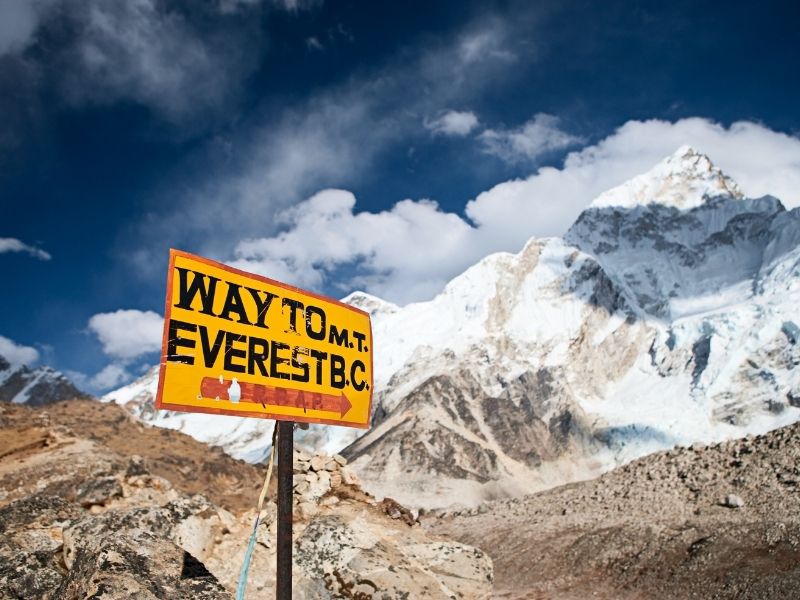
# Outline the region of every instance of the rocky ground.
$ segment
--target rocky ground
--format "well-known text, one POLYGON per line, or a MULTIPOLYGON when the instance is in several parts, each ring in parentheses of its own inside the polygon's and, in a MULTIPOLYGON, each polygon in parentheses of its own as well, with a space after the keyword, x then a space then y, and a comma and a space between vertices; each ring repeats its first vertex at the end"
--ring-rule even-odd
POLYGON ((568 485, 524 498, 487 503, 476 509, 453 514, 429 514, 422 520, 428 530, 479 547, 493 558, 495 571, 495 597, 510 599, 533 598, 562 599, 680 599, 685 598, 800 599, 800 423, 760 436, 704 447, 681 448, 645 457, 591 481, 568 485))
MULTIPOLYGON (((255 514, 253 508, 265 469, 235 460, 178 432, 143 427, 118 407, 88 400, 54 404, 45 411, 17 405, 0 405, 0 598, 105 599, 187 598, 212 600, 232 597, 255 514)), ((493 576, 491 560, 481 550, 425 532, 410 512, 390 499, 379 502, 362 491, 341 457, 295 453, 294 597, 301 599, 489 598, 493 576)), ((248 598, 274 597, 276 505, 268 500, 263 512, 248 585, 248 598)))
MULTIPOLYGON (((800 599, 800 427, 799 423, 761 436, 704 447, 681 448, 645 457, 598 478, 522 498, 485 503, 476 509, 416 515, 390 499, 378 502, 362 490, 342 457, 295 452, 295 525, 294 596, 300 599, 488 598, 607 599, 800 599)), ((264 475, 264 467, 246 464, 177 432, 143 426, 117 406, 79 401, 54 404, 45 410, 0 403, 0 599, 232 598, 255 513, 253 507, 264 475)), ((274 585, 275 503, 268 501, 262 515, 248 588, 248 598, 272 598, 274 585)))

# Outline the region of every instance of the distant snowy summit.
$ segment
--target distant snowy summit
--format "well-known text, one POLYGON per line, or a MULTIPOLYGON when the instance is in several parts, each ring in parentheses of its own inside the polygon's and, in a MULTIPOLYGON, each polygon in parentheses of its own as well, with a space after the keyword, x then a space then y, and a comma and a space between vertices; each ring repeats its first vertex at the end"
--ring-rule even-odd
POLYGON ((710 159, 685 145, 647 173, 601 195, 581 214, 565 236, 565 242, 597 257, 611 276, 629 293, 637 306, 652 316, 668 320, 747 300, 767 283, 771 267, 798 245, 798 211, 786 211, 778 199, 769 196, 753 199, 745 198, 738 185, 713 165, 710 159))
POLYGON ((31 367, 24 365, 13 365, 0 355, 0 401, 28 404, 34 406, 41 406, 75 398, 89 398, 90 396, 78 390, 72 382, 63 374, 47 366, 31 367))
POLYGON ((701 206, 710 198, 721 196, 733 199, 743 199, 744 195, 737 183, 715 166, 708 157, 686 144, 646 173, 638 176, 600 195, 590 204, 590 208, 620 207, 625 208, 653 204, 685 210, 701 206))
POLYGON ((362 291, 355 291, 341 300, 344 303, 360 309, 370 314, 371 317, 381 317, 392 314, 400 310, 399 306, 375 296, 362 291))

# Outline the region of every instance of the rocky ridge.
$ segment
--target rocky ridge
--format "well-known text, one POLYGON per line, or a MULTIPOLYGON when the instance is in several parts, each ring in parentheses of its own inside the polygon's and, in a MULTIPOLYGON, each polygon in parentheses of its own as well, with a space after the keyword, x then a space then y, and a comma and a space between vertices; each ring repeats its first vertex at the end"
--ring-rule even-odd
MULTIPOLYGON (((149 438, 121 408, 89 402, 66 402, 44 411, 16 405, 0 407, 0 564, 0 598, 231 598, 256 513, 243 505, 243 495, 254 503, 264 471, 220 453, 207 462, 202 457, 215 452, 177 432, 149 429, 161 443, 140 446, 147 456, 118 451, 149 438), (159 475, 170 462, 178 474, 173 481, 159 475), (196 493, 197 485, 207 487, 205 494, 196 493)), ((426 533, 407 510, 390 501, 378 502, 361 490, 342 457, 295 453, 295 539, 294 598, 310 598, 489 598, 492 584, 492 562, 480 550, 426 533)), ((270 594, 274 585, 276 506, 268 500, 262 515, 248 586, 252 594, 270 594)))

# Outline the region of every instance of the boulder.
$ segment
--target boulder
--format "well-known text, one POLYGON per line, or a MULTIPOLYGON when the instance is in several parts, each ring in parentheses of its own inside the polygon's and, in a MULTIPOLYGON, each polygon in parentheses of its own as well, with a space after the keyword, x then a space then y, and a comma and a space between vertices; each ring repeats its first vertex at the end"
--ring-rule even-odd
POLYGON ((325 457, 321 455, 317 454, 312 457, 310 463, 311 469, 316 472, 322 471, 325 467, 327 461, 325 457))
POLYGON ((427 600, 486 599, 491 596, 492 566, 491 559, 478 549, 452 542, 433 540, 416 528, 400 525, 399 529, 362 511, 347 515, 329 513, 315 518, 297 540, 295 562, 301 573, 295 588, 295 597, 302 600, 325 598, 342 598, 388 600, 399 598, 423 598, 427 600))
POLYGON ((728 508, 732 508, 736 509, 740 508, 744 506, 744 502, 742 498, 735 494, 727 494, 720 503, 720 505, 728 508))
POLYGON ((93 505, 103 505, 115 497, 121 497, 123 494, 122 486, 117 478, 112 476, 108 476, 83 482, 78 488, 76 492, 76 501, 84 507, 89 507, 93 505))
POLYGON ((199 561, 170 541, 141 529, 124 529, 104 536, 90 547, 82 547, 77 550, 70 570, 54 594, 54 598, 67 600, 89 598, 100 600, 110 600, 159 599, 164 598, 194 600, 229 600, 230 595, 217 580, 199 561))
POLYGON ((80 516, 83 512, 78 505, 69 502, 59 496, 33 495, 0 508, 0 598, 48 598, 60 584, 66 570, 62 563, 62 527, 80 516))

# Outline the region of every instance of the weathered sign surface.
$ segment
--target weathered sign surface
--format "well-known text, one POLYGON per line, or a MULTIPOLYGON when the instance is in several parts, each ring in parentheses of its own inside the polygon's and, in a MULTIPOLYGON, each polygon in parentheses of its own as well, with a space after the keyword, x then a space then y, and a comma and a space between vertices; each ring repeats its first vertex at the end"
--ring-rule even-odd
POLYGON ((330 424, 366 428, 369 420, 372 394, 372 336, 369 314, 351 306, 182 251, 170 250, 161 368, 155 408, 330 424))

